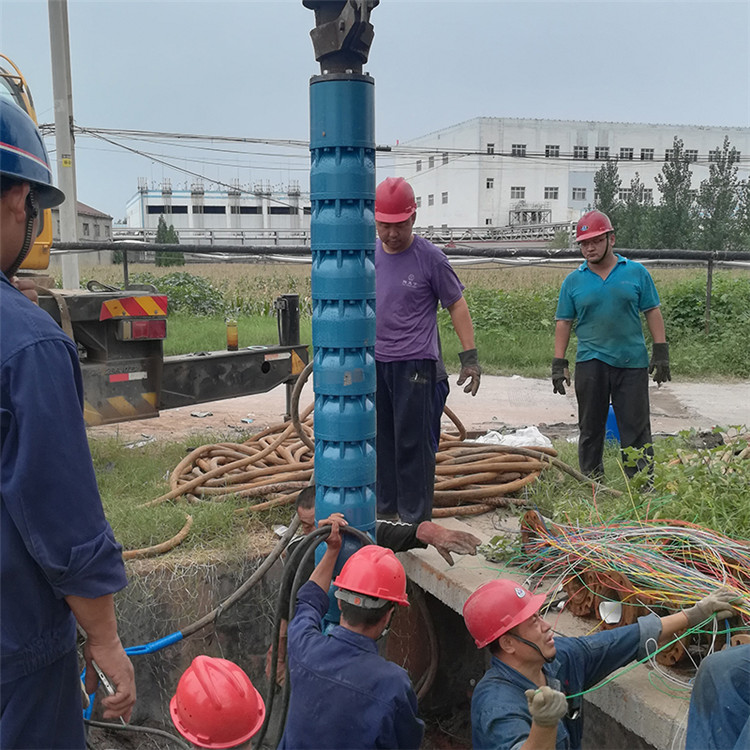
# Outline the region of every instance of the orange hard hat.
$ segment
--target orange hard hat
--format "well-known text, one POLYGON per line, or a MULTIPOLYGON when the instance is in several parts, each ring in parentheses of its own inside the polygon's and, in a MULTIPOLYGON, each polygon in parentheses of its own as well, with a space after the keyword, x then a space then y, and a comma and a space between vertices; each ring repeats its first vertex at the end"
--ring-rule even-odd
POLYGON ((398 223, 406 220, 416 212, 417 207, 413 189, 403 177, 388 177, 377 186, 375 202, 375 217, 376 221, 387 223, 398 223))
POLYGON ((463 607, 463 615, 466 625, 478 648, 482 648, 536 613, 541 607, 545 599, 543 595, 532 594, 526 589, 515 582, 507 579, 496 579, 485 584, 470 595, 463 607))
POLYGON ((224 659, 198 655, 179 680, 176 692, 170 702, 170 713, 177 730, 188 740, 201 748, 231 748, 246 742, 260 729, 265 717, 265 706, 262 698, 244 671, 232 662, 224 659))
POLYGON ((375 545, 366 545, 353 554, 346 562, 333 584, 343 591, 336 592, 336 597, 359 606, 378 606, 384 602, 378 604, 356 596, 347 596, 346 592, 362 595, 371 599, 392 601, 404 606, 410 605, 406 594, 406 575, 403 567, 392 550, 375 545))
POLYGON ((603 234, 614 231, 611 221, 607 215, 597 210, 593 210, 583 215, 579 220, 576 227, 576 241, 581 242, 585 240, 594 238, 603 234))

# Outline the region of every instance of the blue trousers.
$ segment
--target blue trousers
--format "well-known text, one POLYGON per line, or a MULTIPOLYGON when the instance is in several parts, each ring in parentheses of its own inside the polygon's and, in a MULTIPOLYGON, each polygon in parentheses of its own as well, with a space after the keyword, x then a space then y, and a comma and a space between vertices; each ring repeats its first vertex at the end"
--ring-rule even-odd
POLYGON ((700 665, 694 684, 690 702, 686 740, 686 750, 747 750, 750 746, 750 644, 731 647, 709 655, 700 665))
POLYGON ((603 456, 604 443, 610 400, 613 406, 620 436, 621 447, 644 448, 644 456, 632 467, 625 466, 625 472, 630 477, 640 470, 653 467, 653 455, 648 388, 648 373, 646 368, 616 368, 596 359, 575 363, 575 391, 578 404, 579 436, 578 452, 580 470, 587 475, 600 476, 604 475, 603 456))
POLYGON ((376 362, 377 378, 376 408, 377 418, 377 485, 376 492, 378 514, 383 515, 398 515, 403 522, 418 523, 431 518, 434 487, 435 453, 433 446, 433 402, 435 391, 435 360, 410 360, 395 362, 376 362))
POLYGON ((81 750, 85 749, 85 742, 77 652, 73 648, 68 654, 49 665, 17 680, 4 683, 0 686, 0 749, 5 750, 81 750))

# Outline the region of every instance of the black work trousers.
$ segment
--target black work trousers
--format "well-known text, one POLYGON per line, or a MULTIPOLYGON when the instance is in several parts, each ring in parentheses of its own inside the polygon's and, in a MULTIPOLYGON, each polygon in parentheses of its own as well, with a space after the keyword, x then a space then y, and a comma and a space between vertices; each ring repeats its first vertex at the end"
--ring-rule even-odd
POLYGON ((403 522, 416 523, 431 519, 435 476, 435 452, 433 446, 432 423, 436 362, 426 359, 392 362, 376 362, 377 380, 376 406, 377 422, 377 485, 376 490, 378 515, 384 516, 398 515, 403 522))
MULTIPOLYGON (((619 432, 621 448, 644 448, 644 455, 638 459, 636 466, 624 466, 628 478, 644 468, 653 469, 653 455, 648 388, 648 373, 646 368, 617 368, 595 359, 576 363, 575 372, 575 391, 578 405, 579 442, 578 447, 579 465, 582 472, 591 476, 604 476, 603 453, 606 425, 610 401, 613 406, 619 432)), ((623 451, 623 462, 627 458, 623 451)))

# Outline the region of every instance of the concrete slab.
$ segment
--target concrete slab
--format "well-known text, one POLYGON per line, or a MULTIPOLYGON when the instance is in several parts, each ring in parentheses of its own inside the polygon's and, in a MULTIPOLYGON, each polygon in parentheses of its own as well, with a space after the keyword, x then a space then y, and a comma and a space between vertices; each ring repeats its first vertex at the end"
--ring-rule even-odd
MULTIPOLYGON (((658 750, 672 750, 683 745, 682 735, 688 702, 671 696, 658 687, 658 680, 652 683, 654 672, 644 664, 629 668, 623 668, 615 679, 587 695, 586 699, 608 716, 658 750)), ((488 562, 483 557, 455 556, 456 564, 450 567, 434 549, 425 549, 398 554, 410 579, 455 611, 461 613, 464 602, 479 585, 499 577, 509 578, 523 584, 526 576, 522 570, 488 562)), ((493 513, 465 520, 453 518, 439 520, 440 525, 472 532, 485 542, 504 528, 518 531, 517 520, 510 515, 499 521, 493 513)), ((596 623, 563 612, 557 615, 548 615, 547 619, 552 623, 556 634, 564 636, 582 636, 590 632, 596 623)))

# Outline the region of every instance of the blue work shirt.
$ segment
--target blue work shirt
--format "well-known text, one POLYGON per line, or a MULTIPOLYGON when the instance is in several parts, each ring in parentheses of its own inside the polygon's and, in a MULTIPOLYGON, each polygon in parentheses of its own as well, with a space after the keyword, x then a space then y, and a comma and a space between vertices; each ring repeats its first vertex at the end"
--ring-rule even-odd
POLYGON ((101 505, 83 419, 82 383, 76 346, 47 313, 27 299, 0 273, 0 526, 0 674, 3 683, 15 680, 54 662, 75 647, 75 621, 64 597, 70 595, 93 598, 113 593, 127 585, 121 549, 116 542, 101 505))
MULTIPOLYGON (((647 655, 646 642, 650 639, 657 640, 661 632, 661 621, 655 614, 640 618, 636 624, 577 638, 555 638, 556 659, 542 668, 549 686, 569 696, 591 688, 617 669, 636 658, 641 659, 647 655)), ((473 749, 478 750, 517 750, 528 738, 532 723, 524 691, 539 687, 526 677, 494 656, 490 667, 473 692, 471 711, 473 749)), ((576 750, 581 747, 582 723, 582 698, 569 701, 569 715, 577 709, 579 713, 577 719, 564 718, 559 722, 555 748, 559 750, 576 750)), ((656 647, 654 642, 649 651, 654 652, 656 647)))
POLYGON ((335 749, 350 750, 377 748, 414 749, 420 747, 425 724, 417 717, 417 700, 407 673, 402 668, 379 656, 375 640, 340 626, 334 627, 327 636, 321 633, 321 619, 328 609, 329 603, 328 595, 314 581, 308 581, 299 589, 295 614, 288 627, 288 654, 291 682, 291 695, 288 717, 279 748, 321 750, 335 749))
POLYGON ((643 265, 615 254, 616 264, 605 279, 589 269, 586 261, 566 277, 561 287, 555 316, 557 320, 577 321, 575 331, 578 340, 576 362, 598 359, 613 367, 626 368, 641 368, 649 366, 649 359, 639 314, 659 306, 660 300, 651 276, 643 265))

